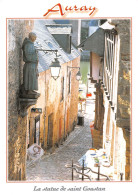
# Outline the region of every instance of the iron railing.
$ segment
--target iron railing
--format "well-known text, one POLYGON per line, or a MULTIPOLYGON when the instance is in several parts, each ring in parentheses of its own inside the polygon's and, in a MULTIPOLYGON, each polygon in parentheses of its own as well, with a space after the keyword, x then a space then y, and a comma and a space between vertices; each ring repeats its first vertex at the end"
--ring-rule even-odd
POLYGON ((106 177, 106 181, 107 180, 111 181, 110 177, 104 174, 100 173, 100 166, 98 166, 98 172, 94 171, 89 167, 84 167, 84 160, 83 162, 83 166, 80 166, 76 164, 73 164, 73 160, 72 159, 72 164, 71 165, 67 164, 64 166, 67 168, 71 168, 72 170, 72 182, 74 179, 74 173, 73 172, 75 169, 76 173, 77 173, 81 175, 82 177, 82 182, 84 179, 84 177, 86 177, 91 181, 92 181, 92 177, 91 179, 90 175, 87 174, 90 172, 98 175, 97 181, 98 180, 100 180, 100 176, 106 177), (84 171, 87 170, 88 171, 85 175, 84 171))

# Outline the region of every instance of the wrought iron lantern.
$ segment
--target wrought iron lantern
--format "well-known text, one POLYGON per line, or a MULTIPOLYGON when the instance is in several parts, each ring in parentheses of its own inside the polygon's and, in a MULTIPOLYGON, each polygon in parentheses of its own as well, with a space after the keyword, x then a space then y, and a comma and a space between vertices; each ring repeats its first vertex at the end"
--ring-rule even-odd
POLYGON ((81 76, 80 69, 76 75, 76 79, 79 81, 81 78, 81 76))
POLYGON ((56 80, 59 76, 61 67, 59 62, 57 58, 56 57, 54 62, 51 62, 53 63, 49 66, 51 70, 51 76, 56 80))
POLYGON ((90 79, 90 73, 87 74, 87 79, 90 79))
POLYGON ((78 80, 80 80, 82 76, 81 77, 80 67, 75 67, 67 66, 67 73, 69 68, 75 69, 79 69, 79 70, 76 75, 76 80, 80 81, 78 80))

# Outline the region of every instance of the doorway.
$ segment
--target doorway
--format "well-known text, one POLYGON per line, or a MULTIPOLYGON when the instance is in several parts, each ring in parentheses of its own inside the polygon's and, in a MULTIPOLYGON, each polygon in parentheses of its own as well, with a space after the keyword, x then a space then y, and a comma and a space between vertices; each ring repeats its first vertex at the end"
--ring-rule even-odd
POLYGON ((35 126, 34 139, 34 143, 38 144, 39 146, 40 142, 40 116, 39 114, 36 118, 35 116, 35 126))
POLYGON ((61 140, 62 132, 61 134, 62 128, 62 116, 59 120, 59 140, 61 140))
POLYGON ((50 114, 48 117, 48 126, 47 139, 47 149, 51 148, 53 144, 53 114, 50 114))

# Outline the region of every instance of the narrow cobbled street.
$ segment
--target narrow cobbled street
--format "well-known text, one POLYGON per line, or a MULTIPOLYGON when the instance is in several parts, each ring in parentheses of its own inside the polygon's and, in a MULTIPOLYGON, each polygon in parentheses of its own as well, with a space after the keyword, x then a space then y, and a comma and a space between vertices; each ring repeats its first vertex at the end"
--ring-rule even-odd
MULTIPOLYGON (((67 164, 71 164, 73 159, 73 163, 79 164, 78 161, 86 152, 86 151, 92 147, 92 138, 90 128, 90 122, 93 120, 94 116, 94 103, 95 103, 93 99, 87 99, 86 102, 86 110, 84 116, 84 126, 81 126, 77 125, 74 130, 70 133, 65 142, 56 149, 55 150, 52 154, 47 154, 42 157, 41 160, 32 165, 28 166, 26 171, 27 177, 27 181, 71 181, 72 177, 71 176, 71 169, 64 166, 67 164)), ((79 180, 79 178, 78 174, 74 173, 74 180, 79 180)))

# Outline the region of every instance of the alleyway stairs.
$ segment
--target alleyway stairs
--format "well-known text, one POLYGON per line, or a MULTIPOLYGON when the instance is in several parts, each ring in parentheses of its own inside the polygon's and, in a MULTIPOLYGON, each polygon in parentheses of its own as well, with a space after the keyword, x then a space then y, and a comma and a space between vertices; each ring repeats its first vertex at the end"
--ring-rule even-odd
MULTIPOLYGON (((67 168, 68 165, 71 166, 73 160, 73 164, 75 167, 75 163, 76 164, 80 166, 78 161, 91 147, 92 149, 92 137, 90 127, 90 122, 94 121, 95 107, 95 99, 94 95, 93 96, 86 99, 86 103, 85 105, 81 105, 81 112, 83 112, 84 118, 84 124, 83 126, 79 125, 76 126, 74 130, 70 133, 65 142, 57 148, 53 151, 55 152, 45 154, 42 158, 33 164, 28 166, 27 165, 26 174, 26 180, 29 181, 72 181, 72 170, 71 168, 67 168)), ((82 175, 78 174, 74 169, 73 174, 73 181, 81 181, 82 179, 82 175)), ((106 180, 105 176, 100 176, 100 181, 104 181, 106 180)), ((97 180, 98 176, 99 175, 95 174, 92 180, 97 180)), ((84 181, 90 181, 88 178, 84 177, 84 181)), ((92 91, 94 90, 93 86, 91 89, 92 91)), ((98 168, 96 169, 97 171, 95 172, 98 172, 98 168)), ((27 164, 29 163, 27 160, 27 164)), ((91 93, 94 94, 93 92, 91 93)), ((104 174, 107 172, 103 173, 104 174)))
MULTIPOLYGON (((94 116, 94 106, 95 104, 94 99, 87 99, 86 104, 86 108, 84 116, 84 126, 81 126, 77 125, 74 130, 69 135, 65 142, 56 149, 52 154, 48 154, 44 155, 40 161, 35 163, 36 164, 31 165, 27 168, 26 173, 27 181, 71 181, 72 177, 71 176, 71 169, 65 167, 66 164, 71 164, 73 159, 73 163, 78 164, 79 164, 78 161, 86 152, 88 150, 92 147, 92 140, 90 128, 90 122, 93 120, 94 116)), ((74 172, 74 180, 80 180, 80 179, 77 173, 76 175, 74 170, 74 172)))

